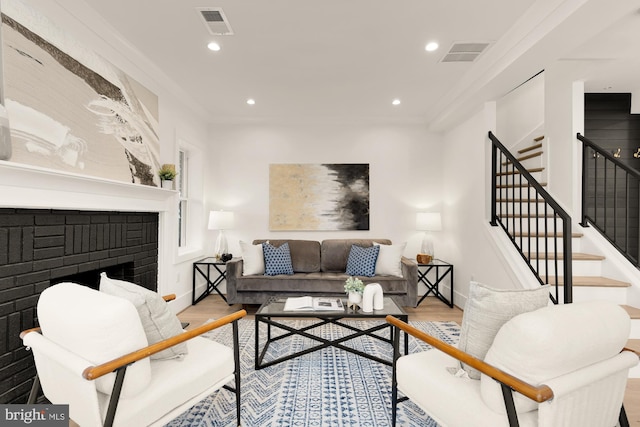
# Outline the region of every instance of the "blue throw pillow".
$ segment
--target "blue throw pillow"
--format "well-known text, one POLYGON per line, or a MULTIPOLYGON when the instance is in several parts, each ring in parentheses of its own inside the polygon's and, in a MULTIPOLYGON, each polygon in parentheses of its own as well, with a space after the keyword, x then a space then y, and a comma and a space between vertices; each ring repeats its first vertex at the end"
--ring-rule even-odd
POLYGON ((346 273, 351 276, 359 276, 374 277, 376 264, 380 248, 379 246, 366 247, 361 247, 356 245, 352 245, 347 262, 346 273))
POLYGON ((290 275, 294 274, 290 253, 289 244, 285 243, 278 247, 275 247, 268 243, 263 243, 263 249, 265 265, 265 275, 271 275, 285 274, 290 275))

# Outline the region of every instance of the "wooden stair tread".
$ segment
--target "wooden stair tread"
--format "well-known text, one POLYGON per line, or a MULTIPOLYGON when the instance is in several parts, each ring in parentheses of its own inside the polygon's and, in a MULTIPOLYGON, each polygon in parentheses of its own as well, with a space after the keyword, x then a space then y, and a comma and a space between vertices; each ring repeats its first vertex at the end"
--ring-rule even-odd
MULTIPOLYGON (((520 150, 518 150, 519 155, 520 154, 537 149, 542 147, 542 143, 537 143, 539 144, 534 144, 530 146, 524 148, 520 150)), ((541 137, 540 141, 542 139, 541 137)))
MULTIPOLYGON (((502 184, 496 185, 496 188, 523 188, 532 187, 532 185, 528 183, 524 183, 520 184, 502 184)), ((544 187, 548 185, 547 184, 546 182, 540 182, 539 184, 544 187)))
MULTIPOLYGON (((524 233, 519 231, 514 233, 515 238, 516 237, 537 237, 543 238, 545 237, 552 238, 555 236, 549 235, 545 236, 544 233, 534 233, 524 232, 524 233)), ((572 233, 571 236, 574 237, 581 237, 584 235, 581 233, 572 233)), ((558 233, 555 237, 561 238, 564 236, 563 233, 558 233)))
MULTIPOLYGON (((614 279, 604 277, 588 276, 573 276, 573 286, 596 287, 609 287, 613 288, 626 287, 631 287, 630 283, 621 281, 614 279)), ((564 283, 563 277, 558 277, 558 285, 562 286, 564 283)), ((555 285, 555 277, 549 277, 549 284, 555 285)))
MULTIPOLYGON (((520 171, 515 170, 515 171, 504 172, 500 172, 495 175, 499 176, 512 175, 521 174, 520 171)), ((540 172, 544 170, 544 167, 540 167, 536 168, 532 168, 526 170, 530 173, 540 172)))
MULTIPOLYGON (((621 305, 622 308, 624 308, 632 319, 640 319, 640 308, 633 307, 628 305, 621 305)), ((639 346, 638 349, 640 349, 640 339, 636 340, 633 341, 638 341, 639 346)))
MULTIPOLYGON (((520 157, 518 157, 515 159, 521 162, 532 158, 541 156, 543 154, 540 150, 540 152, 531 153, 520 157)), ((502 165, 507 165, 513 163, 509 160, 503 162, 502 165)))
MULTIPOLYGON (((582 253, 572 253, 572 261, 584 261, 599 260, 603 260, 606 258, 603 256, 594 254, 582 253)), ((531 253, 526 255, 531 259, 538 259, 536 258, 544 259, 544 253, 531 253)), ((558 260, 564 259, 564 254, 559 252, 558 256, 558 260)), ((553 259, 552 254, 549 254, 549 260, 553 259)))

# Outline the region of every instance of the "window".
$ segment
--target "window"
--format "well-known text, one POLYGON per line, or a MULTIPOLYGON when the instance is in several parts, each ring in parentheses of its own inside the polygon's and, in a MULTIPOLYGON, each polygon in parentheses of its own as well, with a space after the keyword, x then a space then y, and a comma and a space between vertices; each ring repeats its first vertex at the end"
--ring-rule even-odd
POLYGON ((178 219, 178 246, 181 248, 187 246, 187 232, 186 234, 188 218, 188 174, 189 170, 188 163, 188 154, 185 150, 181 148, 178 154, 178 164, 177 187, 179 194, 178 219))
POLYGON ((202 160, 201 150, 180 139, 177 157, 177 166, 176 187, 179 197, 179 203, 177 209, 178 233, 178 254, 179 258, 198 251, 202 250, 203 237, 201 232, 203 220, 202 185, 202 160))

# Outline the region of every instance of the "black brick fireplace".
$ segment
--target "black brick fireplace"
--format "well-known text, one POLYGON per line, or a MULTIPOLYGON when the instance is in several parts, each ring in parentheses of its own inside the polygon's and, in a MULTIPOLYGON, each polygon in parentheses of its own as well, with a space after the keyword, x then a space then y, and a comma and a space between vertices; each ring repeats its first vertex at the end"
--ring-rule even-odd
POLYGON ((157 290, 158 260, 158 233, 159 213, 135 212, 107 212, 64 210, 0 209, 0 404, 25 402, 35 373, 32 356, 23 347, 19 335, 22 330, 37 326, 36 306, 39 295, 46 288, 62 281, 73 281, 97 288, 99 272, 106 271, 112 277, 128 280, 152 290, 157 290))

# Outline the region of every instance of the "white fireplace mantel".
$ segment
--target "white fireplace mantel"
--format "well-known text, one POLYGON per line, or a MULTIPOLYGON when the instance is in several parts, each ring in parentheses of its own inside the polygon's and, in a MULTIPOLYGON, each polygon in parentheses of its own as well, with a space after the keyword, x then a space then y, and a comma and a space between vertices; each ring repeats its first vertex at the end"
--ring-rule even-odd
POLYGON ((177 192, 156 187, 98 178, 77 174, 58 171, 5 161, 0 161, 0 207, 11 208, 77 209, 84 210, 131 211, 150 212, 165 212, 174 210, 178 199, 177 192))

